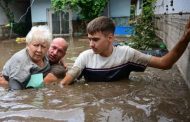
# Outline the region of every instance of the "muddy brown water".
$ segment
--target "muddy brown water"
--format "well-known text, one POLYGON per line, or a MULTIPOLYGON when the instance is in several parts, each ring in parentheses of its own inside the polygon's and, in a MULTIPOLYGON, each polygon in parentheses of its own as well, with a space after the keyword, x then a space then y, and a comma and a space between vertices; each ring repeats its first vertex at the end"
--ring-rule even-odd
MULTIPOLYGON (((19 121, 26 122, 51 122, 55 121, 68 122, 190 122, 190 92, 187 87, 176 66, 171 69, 166 71, 152 68, 148 68, 144 73, 132 73, 130 76, 130 80, 126 80, 106 83, 107 82, 79 82, 61 89, 57 84, 51 84, 41 89, 30 89, 26 90, 9 92, 6 87, 0 87, 0 121, 5 122, 15 122, 19 121)), ((25 47, 25 44, 18 44, 13 40, 6 40, 0 41, 0 70, 8 58, 19 50, 25 47)), ((86 38, 82 38, 78 39, 74 39, 71 43, 66 58, 69 68, 79 53, 88 48, 88 44, 86 38)))

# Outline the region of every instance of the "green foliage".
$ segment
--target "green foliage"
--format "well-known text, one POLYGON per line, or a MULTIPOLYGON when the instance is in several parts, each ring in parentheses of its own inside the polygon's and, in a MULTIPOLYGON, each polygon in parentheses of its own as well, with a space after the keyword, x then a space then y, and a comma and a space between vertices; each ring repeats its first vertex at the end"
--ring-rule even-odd
POLYGON ((98 16, 102 13, 106 6, 108 2, 108 0, 51 0, 51 5, 54 10, 59 11, 63 11, 69 9, 75 10, 79 11, 80 18, 86 20, 90 20, 98 16))
POLYGON ((155 33, 154 22, 154 10, 153 3, 156 1, 154 0, 143 0, 142 12, 140 16, 134 19, 134 24, 133 22, 135 29, 135 34, 136 35, 132 36, 133 42, 131 46, 138 49, 147 50, 151 50, 152 48, 152 47, 156 46, 156 42, 159 40, 156 35, 155 33))
POLYGON ((78 2, 78 0, 51 0, 51 5, 54 10, 59 11, 64 11, 68 9, 73 9, 77 8, 78 4, 77 6, 78 2))
POLYGON ((108 2, 108 0, 78 0, 78 5, 81 9, 80 14, 81 19, 86 20, 91 20, 97 17, 98 16, 100 16, 104 10, 108 2))
POLYGON ((135 14, 136 6, 135 5, 131 5, 130 10, 130 20, 132 20, 132 22, 135 18, 135 14))

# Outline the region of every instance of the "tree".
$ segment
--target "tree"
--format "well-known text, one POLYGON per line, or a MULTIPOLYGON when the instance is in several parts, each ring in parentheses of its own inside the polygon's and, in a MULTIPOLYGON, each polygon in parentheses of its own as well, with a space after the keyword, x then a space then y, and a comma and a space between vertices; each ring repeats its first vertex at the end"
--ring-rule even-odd
POLYGON ((108 2, 108 0, 80 0, 78 1, 78 5, 81 9, 80 14, 81 19, 86 20, 91 20, 97 17, 98 16, 100 16, 103 12, 108 2))
POLYGON ((69 12, 69 26, 70 34, 74 33, 73 32, 72 21, 72 15, 73 11, 80 11, 78 12, 80 17, 80 18, 86 21, 92 20, 93 19, 101 14, 102 14, 103 10, 104 10, 108 2, 108 0, 51 0, 51 4, 53 9, 57 11, 62 11, 69 12))
POLYGON ((155 0, 143 0, 142 11, 142 13, 137 17, 136 18, 132 17, 133 20, 134 18, 134 22, 133 24, 135 28, 135 34, 136 35, 132 36, 133 42, 130 46, 134 47, 135 48, 144 50, 148 50, 155 45, 158 38, 156 37, 154 25, 154 17, 155 19, 154 11, 154 7, 153 7, 155 0))

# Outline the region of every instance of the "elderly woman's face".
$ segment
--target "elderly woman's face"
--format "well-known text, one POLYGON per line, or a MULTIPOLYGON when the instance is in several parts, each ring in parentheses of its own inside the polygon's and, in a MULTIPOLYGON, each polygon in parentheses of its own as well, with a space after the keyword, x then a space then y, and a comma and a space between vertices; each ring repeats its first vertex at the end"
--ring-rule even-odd
POLYGON ((46 54, 48 50, 49 46, 48 42, 34 41, 33 41, 28 44, 27 45, 28 52, 33 62, 37 63, 38 62, 42 61, 46 54))

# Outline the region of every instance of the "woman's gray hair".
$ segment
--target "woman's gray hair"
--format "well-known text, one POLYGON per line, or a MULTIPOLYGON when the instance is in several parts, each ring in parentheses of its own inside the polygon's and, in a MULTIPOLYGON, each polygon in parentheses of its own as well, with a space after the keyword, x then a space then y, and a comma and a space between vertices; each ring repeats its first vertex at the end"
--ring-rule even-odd
POLYGON ((26 43, 29 44, 33 41, 37 41, 48 42, 46 43, 50 44, 52 40, 52 34, 47 26, 43 25, 39 25, 41 26, 33 26, 28 34, 27 33, 26 39, 26 43))

